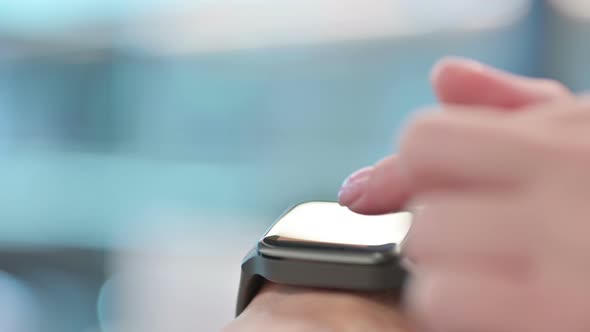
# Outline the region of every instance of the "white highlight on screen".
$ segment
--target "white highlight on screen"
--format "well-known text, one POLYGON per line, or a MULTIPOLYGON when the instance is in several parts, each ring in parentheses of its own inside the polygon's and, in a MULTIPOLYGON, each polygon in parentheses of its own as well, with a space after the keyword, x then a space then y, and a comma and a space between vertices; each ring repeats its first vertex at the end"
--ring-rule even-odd
POLYGON ((265 236, 279 236, 306 241, 352 245, 376 246, 394 243, 399 244, 404 239, 411 225, 411 213, 404 212, 375 216, 367 216, 354 213, 347 208, 331 202, 308 202, 297 206, 276 223, 265 236))

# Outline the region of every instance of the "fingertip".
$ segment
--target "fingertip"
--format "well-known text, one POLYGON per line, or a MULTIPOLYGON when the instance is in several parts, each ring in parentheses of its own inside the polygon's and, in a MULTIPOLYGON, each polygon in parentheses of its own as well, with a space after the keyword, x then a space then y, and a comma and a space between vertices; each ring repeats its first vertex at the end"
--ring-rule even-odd
POLYGON ((364 196, 355 202, 347 206, 351 211, 359 214, 371 216, 369 215, 379 215, 386 214, 398 211, 403 207, 399 204, 383 205, 378 203, 374 203, 367 199, 366 200, 364 196))
POLYGON ((354 203, 358 198, 364 194, 365 189, 367 182, 370 177, 374 167, 368 166, 370 167, 365 167, 355 172, 345 179, 338 193, 338 203, 342 206, 348 206, 354 203))
POLYGON ((399 165, 399 161, 397 156, 390 156, 377 163, 363 187, 362 191, 355 200, 347 204, 348 208, 354 212, 362 214, 371 215, 383 214, 393 212, 401 209, 407 198, 409 190, 399 165))
POLYGON ((448 56, 443 58, 436 62, 431 71, 430 76, 430 80, 434 85, 438 85, 443 82, 449 77, 451 77, 458 73, 465 72, 475 72, 480 71, 485 69, 484 65, 474 60, 467 58, 456 56, 448 56))
POLYGON ((431 75, 431 83, 438 99, 441 103, 456 104, 472 103, 473 96, 477 96, 485 92, 486 80, 489 81, 489 77, 494 75, 490 68, 476 61, 470 59, 455 57, 448 57, 439 61, 433 68, 431 75))

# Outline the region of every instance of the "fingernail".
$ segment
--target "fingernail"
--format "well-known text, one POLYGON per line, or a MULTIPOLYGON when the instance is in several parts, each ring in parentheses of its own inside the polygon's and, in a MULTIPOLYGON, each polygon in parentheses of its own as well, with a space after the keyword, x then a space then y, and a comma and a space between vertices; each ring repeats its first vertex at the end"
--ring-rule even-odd
POLYGON ((366 167, 349 176, 343 183, 340 190, 338 194, 338 200, 340 205, 344 206, 348 206, 354 203, 360 197, 364 190, 368 179, 372 173, 373 167, 366 167))

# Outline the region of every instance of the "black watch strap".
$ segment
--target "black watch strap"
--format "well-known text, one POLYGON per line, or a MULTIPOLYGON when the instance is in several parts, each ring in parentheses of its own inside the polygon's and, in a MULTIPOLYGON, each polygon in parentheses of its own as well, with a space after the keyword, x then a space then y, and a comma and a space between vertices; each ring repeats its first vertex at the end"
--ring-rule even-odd
POLYGON ((263 277, 255 273, 252 264, 257 264, 256 255, 257 257, 257 251, 254 247, 248 254, 244 260, 247 263, 242 264, 237 303, 235 316, 239 316, 257 294, 265 281, 263 277))
POLYGON ((397 260, 385 264, 369 265, 347 264, 335 264, 318 262, 272 258, 261 256, 255 247, 248 254, 242 264, 236 311, 236 316, 240 315, 260 290, 266 280, 281 284, 288 284, 294 286, 298 286, 367 291, 392 291, 400 292, 407 276, 406 272, 397 260))

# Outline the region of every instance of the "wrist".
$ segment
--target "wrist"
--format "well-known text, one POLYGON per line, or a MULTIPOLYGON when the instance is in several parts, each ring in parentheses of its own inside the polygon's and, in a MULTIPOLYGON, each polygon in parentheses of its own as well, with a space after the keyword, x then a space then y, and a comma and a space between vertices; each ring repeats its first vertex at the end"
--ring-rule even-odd
POLYGON ((233 325, 248 326, 259 329, 264 326, 273 326, 283 331, 290 329, 296 330, 319 331, 392 331, 408 331, 407 322, 404 318, 400 308, 398 298, 394 295, 381 292, 377 293, 344 291, 295 287, 267 283, 243 313, 233 325))

